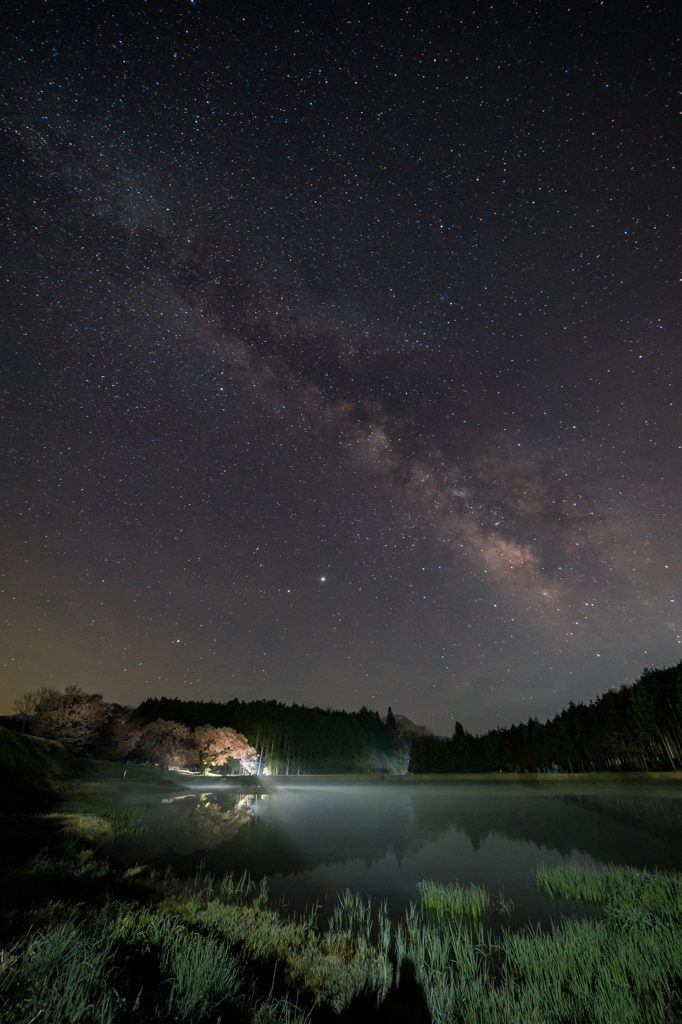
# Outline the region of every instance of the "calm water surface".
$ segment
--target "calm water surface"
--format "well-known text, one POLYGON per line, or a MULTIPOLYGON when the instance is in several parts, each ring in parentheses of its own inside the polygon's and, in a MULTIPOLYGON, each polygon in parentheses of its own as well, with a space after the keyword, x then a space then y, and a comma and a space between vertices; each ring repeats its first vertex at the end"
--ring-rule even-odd
POLYGON ((289 908, 297 911, 316 901, 328 909, 345 887, 387 902, 391 913, 397 916, 417 897, 416 883, 422 879, 483 885, 493 895, 500 893, 513 901, 519 922, 529 918, 546 922, 566 909, 546 899, 535 889, 534 870, 541 861, 552 866, 570 861, 582 864, 606 863, 682 871, 682 795, 675 790, 608 786, 548 794, 545 788, 498 784, 289 784, 247 792, 240 784, 191 779, 188 793, 162 802, 144 816, 142 835, 118 837, 110 851, 117 862, 170 864, 180 876, 194 874, 201 863, 216 876, 248 869, 255 880, 267 877, 272 900, 283 899, 289 908))

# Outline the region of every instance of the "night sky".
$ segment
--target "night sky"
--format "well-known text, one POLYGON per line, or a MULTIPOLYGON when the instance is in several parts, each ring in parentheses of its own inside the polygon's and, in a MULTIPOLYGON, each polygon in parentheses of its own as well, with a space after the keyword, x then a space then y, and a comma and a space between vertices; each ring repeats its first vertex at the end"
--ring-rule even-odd
POLYGON ((459 719, 471 732, 554 713, 682 658, 680 228, 681 31, 673 2, 361 3, 39 3, 6 4, 2 18, 2 335, 1 712, 24 690, 72 683, 130 705, 160 695, 208 700, 273 699, 332 708, 394 710, 447 735, 459 719))

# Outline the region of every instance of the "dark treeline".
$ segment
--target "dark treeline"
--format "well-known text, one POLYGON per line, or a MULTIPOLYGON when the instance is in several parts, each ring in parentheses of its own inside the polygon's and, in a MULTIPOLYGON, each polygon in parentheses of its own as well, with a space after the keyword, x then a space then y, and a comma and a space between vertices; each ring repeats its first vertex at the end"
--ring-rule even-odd
POLYGON ((263 700, 216 703, 163 697, 146 699, 137 709, 111 704, 72 685, 64 693, 44 688, 15 700, 16 720, 2 719, 8 725, 62 742, 75 754, 116 759, 141 758, 171 766, 210 767, 226 766, 224 770, 276 774, 412 773, 440 773, 642 771, 682 771, 682 662, 670 669, 646 670, 633 685, 609 691, 587 704, 570 702, 568 707, 543 724, 537 718, 508 728, 497 728, 481 736, 468 733, 458 721, 453 737, 438 737, 389 709, 384 721, 376 711, 345 712, 263 700))
POLYGON ((273 774, 330 774, 354 772, 392 772, 396 770, 397 755, 391 728, 383 723, 378 713, 364 708, 357 713, 311 708, 295 704, 288 706, 273 700, 244 702, 234 699, 225 703, 182 700, 178 698, 149 698, 136 709, 136 716, 142 723, 161 719, 181 723, 193 728, 206 724, 221 727, 228 726, 245 735, 258 752, 260 772, 266 769, 273 774))
POLYGON ((458 722, 452 738, 424 737, 416 739, 412 746, 409 769, 413 773, 468 773, 510 771, 548 771, 579 772, 602 771, 669 771, 682 769, 682 665, 681 661, 676 667, 658 670, 647 669, 633 685, 609 691, 588 704, 569 702, 568 707, 544 724, 536 719, 508 728, 499 728, 480 736, 469 734, 458 722))

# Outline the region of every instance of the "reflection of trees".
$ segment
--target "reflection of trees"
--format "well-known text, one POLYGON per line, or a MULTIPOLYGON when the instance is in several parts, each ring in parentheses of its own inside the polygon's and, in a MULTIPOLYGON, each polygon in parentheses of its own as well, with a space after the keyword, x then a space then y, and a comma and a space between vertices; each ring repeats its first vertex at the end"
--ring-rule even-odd
POLYGON ((252 806, 253 796, 242 796, 233 808, 223 810, 217 800, 209 794, 201 794, 197 802, 192 801, 181 825, 187 832, 174 846, 175 852, 188 852, 197 848, 209 850, 233 839, 239 830, 253 814, 252 806))
POLYGON ((451 826, 466 834, 476 851, 489 836, 497 834, 516 842, 534 844, 565 856, 576 850, 599 861, 645 866, 654 864, 679 870, 682 861, 680 839, 682 835, 682 800, 647 797, 632 798, 606 794, 591 796, 485 796, 480 794, 476 796, 451 797, 432 795, 415 798, 415 815, 424 842, 441 835, 451 826), (606 816, 610 820, 607 828, 604 822, 606 816))
POLYGON ((177 870, 192 869, 187 857, 199 852, 208 870, 218 875, 247 868, 254 879, 279 873, 285 876, 326 864, 343 863, 359 859, 369 865, 383 860, 392 847, 399 860, 407 842, 412 842, 409 820, 412 816, 411 800, 407 794, 392 794, 388 800, 386 789, 372 786, 345 796, 312 793, 249 795, 235 806, 235 795, 210 794, 207 799, 181 797, 160 805, 142 819, 147 831, 140 836, 122 837, 114 843, 113 855, 127 862, 167 858, 177 870))
POLYGON ((205 860, 207 869, 217 874, 248 868, 253 878, 277 874, 285 876, 322 866, 360 860, 369 865, 383 861, 391 850, 398 857, 418 855, 420 850, 453 828, 468 836, 475 851, 492 835, 554 851, 564 856, 576 850, 602 861, 681 868, 682 800, 597 795, 589 797, 491 794, 489 790, 454 793, 453 788, 394 790, 382 785, 333 792, 280 790, 263 796, 208 795, 178 798, 162 805, 144 818, 147 834, 116 841, 123 860, 169 859, 177 869, 193 869, 195 852, 205 860))
POLYGON ((253 878, 280 874, 284 877, 323 865, 341 864, 360 859, 369 866, 384 860, 392 848, 399 860, 410 834, 411 801, 404 794, 391 794, 391 799, 386 799, 386 789, 372 786, 348 795, 304 792, 296 794, 277 792, 259 798, 259 808, 247 830, 242 830, 228 847, 222 848, 207 862, 208 869, 215 872, 241 870, 247 865, 253 878))
POLYGON ((563 799, 569 803, 573 803, 596 814, 621 824, 625 824, 660 839, 676 843, 682 848, 682 800, 673 798, 639 798, 627 796, 567 796, 563 799))
POLYGON ((165 801, 144 817, 144 825, 148 831, 137 837, 123 837, 115 844, 116 852, 126 859, 126 852, 134 850, 135 859, 156 859, 167 856, 192 854, 196 851, 209 851, 232 841, 242 827, 252 818, 254 797, 250 795, 230 799, 229 805, 225 807, 225 800, 219 801, 212 793, 202 793, 198 795, 185 796, 165 801))

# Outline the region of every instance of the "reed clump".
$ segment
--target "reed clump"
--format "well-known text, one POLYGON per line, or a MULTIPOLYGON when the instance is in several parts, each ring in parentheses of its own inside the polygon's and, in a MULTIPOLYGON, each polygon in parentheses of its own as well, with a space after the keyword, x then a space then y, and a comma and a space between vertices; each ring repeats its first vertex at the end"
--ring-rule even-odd
POLYGON ((593 903, 615 911, 622 911, 636 906, 656 915, 682 912, 682 876, 655 870, 651 871, 632 868, 611 866, 583 868, 570 864, 550 869, 541 864, 536 873, 537 886, 552 897, 574 903, 593 903))
POLYGON ((174 1019, 185 1022, 199 1022, 215 1009, 238 1010, 246 998, 243 967, 225 942, 213 937, 195 938, 176 917, 132 905, 105 907, 85 921, 73 912, 61 921, 41 929, 24 944, 9 948, 7 954, 15 959, 13 967, 0 973, 0 994, 5 1022, 41 1019, 49 1021, 87 1021, 96 1024, 106 1024, 134 1013, 139 1019, 174 1019))
MULTIPOLYGON (((0 1019, 8 1024, 49 1021, 79 1024, 140 1024, 167 1019, 192 1024, 217 1024, 218 1018, 242 1024, 298 1024, 351 1011, 357 996, 380 1005, 408 970, 420 987, 432 1024, 662 1024, 682 1020, 682 875, 609 866, 597 869, 568 865, 537 869, 537 886, 551 897, 602 910, 599 918, 563 918, 545 930, 531 926, 490 930, 494 914, 508 915, 511 907, 502 900, 496 907, 486 890, 423 880, 418 887, 420 898, 393 927, 385 907, 345 890, 324 922, 318 906, 291 918, 269 905, 266 881, 257 886, 247 874, 217 879, 201 871, 181 887, 174 876, 142 867, 127 870, 118 881, 140 886, 146 878, 153 906, 112 899, 103 906, 60 902, 33 916, 36 927, 0 951, 0 1019)), ((44 850, 29 864, 35 878, 71 871, 70 877, 107 883, 105 862, 72 844, 54 859, 44 850)))
MULTIPOLYGON (((0 951, 0 1020, 5 1024, 26 1024, 30 1021, 82 1024, 107 1024, 172 1020, 189 1024, 202 1024, 228 1019, 240 1024, 307 1024, 311 1011, 286 994, 276 995, 256 983, 249 970, 251 956, 239 946, 238 935, 192 926, 192 902, 184 901, 184 917, 163 906, 144 906, 131 902, 110 900, 100 907, 52 901, 48 907, 34 909, 30 915, 38 926, 0 951)), ((108 865, 87 851, 66 842, 58 857, 42 851, 26 864, 23 874, 35 877, 74 878, 111 882, 108 865)), ((229 879, 222 892, 235 899, 232 909, 243 916, 263 914, 264 886, 254 896, 249 878, 229 879)), ((119 879, 157 880, 162 873, 145 867, 126 870, 119 879)), ((167 873, 166 883, 177 882, 167 873)))
POLYGON ((377 1006, 384 1000, 393 983, 394 969, 391 959, 391 923, 384 903, 379 906, 375 922, 371 900, 364 901, 361 896, 347 890, 338 898, 338 903, 329 919, 327 931, 318 933, 311 929, 306 944, 290 952, 287 961, 287 979, 292 986, 310 992, 317 1004, 329 1004, 337 1014, 347 1008, 355 997, 361 993, 375 993, 377 1006))
POLYGON ((439 914, 447 913, 457 916, 465 916, 480 920, 492 911, 492 900, 484 888, 480 886, 472 885, 465 887, 456 883, 444 884, 428 880, 423 880, 416 885, 420 894, 422 907, 435 911, 439 914))
POLYGON ((601 920, 564 919, 546 931, 528 925, 514 932, 506 929, 497 939, 463 916, 441 914, 437 919, 413 905, 396 938, 399 963, 410 962, 423 989, 433 1024, 555 1024, 669 1022, 682 1020, 682 915, 680 907, 682 876, 609 867, 598 871, 570 865, 554 869, 540 868, 537 875, 539 888, 558 899, 601 905, 604 912, 601 920))
POLYGON ((394 970, 391 960, 391 927, 385 905, 379 906, 376 919, 370 902, 348 891, 341 895, 325 930, 317 927, 318 908, 314 907, 299 919, 289 919, 265 905, 267 890, 262 886, 251 903, 247 902, 252 884, 246 875, 236 883, 230 878, 223 881, 218 895, 201 905, 196 896, 175 902, 178 911, 188 923, 227 937, 240 948, 242 955, 257 961, 276 961, 282 965, 284 979, 289 987, 310 997, 315 1006, 328 1005, 337 1013, 346 1009, 357 995, 368 992, 376 993, 377 1004, 384 999, 393 982, 394 970))

